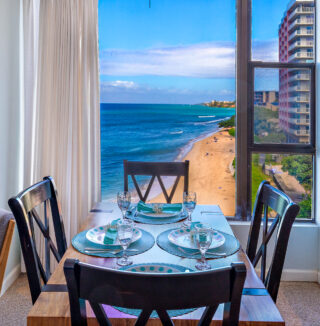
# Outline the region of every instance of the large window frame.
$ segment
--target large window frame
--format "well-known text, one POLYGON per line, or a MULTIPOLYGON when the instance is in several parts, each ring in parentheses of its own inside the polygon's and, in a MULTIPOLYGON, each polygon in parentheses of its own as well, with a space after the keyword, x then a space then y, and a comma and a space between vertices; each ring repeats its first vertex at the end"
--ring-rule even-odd
MULTIPOLYGON (((251 219, 251 158, 253 153, 270 153, 293 154, 311 154, 314 162, 316 154, 316 114, 315 79, 316 73, 315 69, 316 65, 315 61, 312 63, 289 63, 271 62, 253 61, 251 57, 251 42, 252 0, 237 0, 237 56, 236 63, 237 67, 236 72, 237 78, 236 85, 237 103, 236 122, 237 128, 236 151, 237 162, 236 167, 236 219, 247 220, 251 219), (289 68, 309 69, 311 77, 310 84, 310 143, 306 144, 277 144, 273 143, 259 144, 254 142, 254 74, 256 68, 275 69, 289 68)), ((298 219, 304 222, 314 222, 314 205, 312 205, 312 215, 310 219, 298 219)), ((313 182, 313 203, 316 195, 315 182, 313 182)), ((313 161, 313 180, 315 180, 316 170, 315 172, 316 165, 313 161)), ((316 42, 316 36, 313 41, 316 42)), ((316 44, 313 49, 316 50, 316 44)))

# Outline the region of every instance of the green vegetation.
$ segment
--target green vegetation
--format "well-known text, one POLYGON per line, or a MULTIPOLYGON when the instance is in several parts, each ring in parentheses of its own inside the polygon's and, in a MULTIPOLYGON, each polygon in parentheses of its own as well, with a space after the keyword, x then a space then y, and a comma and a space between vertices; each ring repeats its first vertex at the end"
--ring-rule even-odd
POLYGON ((235 127, 234 127, 230 129, 229 128, 228 132, 230 136, 235 137, 235 127))
POLYGON ((312 201, 310 195, 312 187, 312 159, 311 155, 291 155, 283 158, 281 164, 282 162, 282 167, 283 171, 288 171, 289 174, 293 176, 298 180, 308 193, 303 200, 299 202, 300 210, 298 218, 310 218, 311 216, 312 201))
POLYGON ((311 155, 289 155, 291 156, 287 156, 282 159, 282 167, 283 171, 288 171, 289 174, 296 177, 296 178, 302 185, 307 191, 310 191, 312 187, 312 159, 311 155))
POLYGON ((255 142, 259 143, 263 142, 264 143, 281 143, 286 141, 286 137, 281 131, 278 124, 279 118, 278 111, 272 111, 272 110, 257 106, 254 110, 254 138, 255 142))
POLYGON ((298 215, 298 218, 311 218, 311 204, 312 204, 311 200, 311 196, 307 195, 305 199, 300 202, 299 201, 300 211, 298 215))
POLYGON ((270 180, 270 177, 263 173, 261 168, 258 163, 259 161, 259 154, 253 154, 252 157, 252 194, 251 198, 252 202, 252 208, 253 210, 256 194, 257 193, 260 183, 264 180, 270 180))
POLYGON ((222 121, 218 123, 219 128, 224 128, 235 127, 235 115, 230 118, 230 119, 222 121))
MULTIPOLYGON (((265 164, 278 164, 282 165, 282 170, 287 172, 291 175, 295 177, 304 188, 307 192, 307 195, 299 202, 300 210, 298 218, 310 218, 311 216, 312 200, 310 195, 312 187, 312 159, 311 155, 283 155, 281 162, 276 163, 273 159, 271 154, 266 154, 264 159, 265 164)), ((252 154, 252 206, 253 208, 256 193, 261 182, 261 181, 266 180, 270 181, 270 177, 266 175, 262 172, 262 169, 259 165, 259 154, 252 154)))
POLYGON ((203 103, 203 105, 210 107, 223 108, 235 108, 236 102, 237 101, 218 101, 214 100, 210 102, 203 103))

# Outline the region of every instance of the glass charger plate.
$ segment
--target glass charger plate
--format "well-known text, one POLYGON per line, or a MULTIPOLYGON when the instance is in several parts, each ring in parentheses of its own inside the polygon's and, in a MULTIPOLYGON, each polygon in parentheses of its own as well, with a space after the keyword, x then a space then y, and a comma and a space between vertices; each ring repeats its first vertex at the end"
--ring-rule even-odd
MULTIPOLYGON (((120 268, 120 270, 143 273, 162 273, 166 274, 171 273, 179 273, 192 272, 193 270, 180 265, 171 264, 163 263, 146 263, 142 264, 137 264, 120 268)), ((194 311, 197 308, 192 308, 188 309, 170 310, 167 311, 170 317, 175 317, 183 315, 194 311)), ((136 309, 132 309, 113 306, 113 308, 130 315, 139 316, 142 310, 136 309)), ((159 318, 158 314, 154 311, 150 314, 150 318, 159 318)))
MULTIPOLYGON (((169 241, 175 245, 184 248, 189 249, 193 249, 198 250, 198 249, 193 239, 193 234, 191 230, 189 229, 177 229, 171 231, 168 236, 169 241)), ((215 230, 213 230, 213 237, 211 245, 210 245, 209 249, 217 248, 221 246, 225 243, 225 237, 219 232, 215 230)))
POLYGON ((187 213, 183 211, 182 211, 175 215, 170 217, 162 217, 148 216, 140 214, 136 209, 136 208, 131 209, 133 210, 128 211, 127 216, 127 218, 132 219, 133 221, 142 223, 147 224, 152 224, 156 225, 174 223, 178 222, 186 218, 187 217, 187 213))
MULTIPOLYGON (((105 226, 101 226, 93 228, 87 231, 86 236, 87 240, 96 244, 102 245, 110 247, 117 247, 121 246, 118 239, 116 239, 115 243, 111 244, 105 244, 104 240, 108 225, 103 225, 105 226)), ((133 237, 131 243, 131 244, 140 239, 142 235, 141 231, 137 228, 134 228, 133 233, 133 237)))

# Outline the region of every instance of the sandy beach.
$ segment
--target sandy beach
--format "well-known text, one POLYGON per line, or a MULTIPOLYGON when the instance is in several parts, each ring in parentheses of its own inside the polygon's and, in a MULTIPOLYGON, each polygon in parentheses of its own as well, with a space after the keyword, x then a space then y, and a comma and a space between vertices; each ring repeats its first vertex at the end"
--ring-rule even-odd
MULTIPOLYGON (((195 143, 190 151, 183 159, 190 161, 189 181, 189 190, 197 192, 197 200, 198 204, 215 204, 219 205, 226 216, 233 216, 235 213, 235 178, 233 177, 232 162, 235 156, 235 138, 230 136, 227 130, 222 130, 206 138, 195 143)), ((172 202, 182 202, 183 182, 180 181, 172 202)), ((160 195, 152 199, 152 202, 165 202, 164 196, 160 195)))

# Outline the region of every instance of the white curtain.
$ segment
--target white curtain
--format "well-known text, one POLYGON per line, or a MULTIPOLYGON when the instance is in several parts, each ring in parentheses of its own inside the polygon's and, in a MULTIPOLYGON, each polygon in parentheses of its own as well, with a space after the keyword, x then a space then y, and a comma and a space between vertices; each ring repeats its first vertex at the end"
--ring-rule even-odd
POLYGON ((24 186, 26 187, 41 180, 45 176, 50 175, 55 179, 63 217, 68 245, 73 236, 78 232, 80 226, 87 216, 93 205, 100 200, 100 122, 98 53, 98 0, 23 0, 23 32, 24 100, 23 106, 25 126, 24 133, 24 186))

